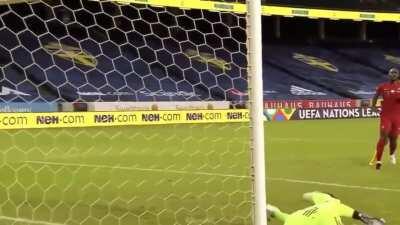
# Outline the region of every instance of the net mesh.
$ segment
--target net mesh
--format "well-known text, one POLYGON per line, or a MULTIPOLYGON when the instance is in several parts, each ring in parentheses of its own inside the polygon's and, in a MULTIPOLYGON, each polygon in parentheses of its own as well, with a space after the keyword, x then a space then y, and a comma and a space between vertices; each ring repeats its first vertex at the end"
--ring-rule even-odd
MULTIPOLYGON (((231 124, 206 124, 150 126, 9 130, 0 131, 1 148, 0 153, 0 224, 88 225, 177 224, 251 224, 251 183, 249 178, 250 158, 248 142, 248 124, 231 124)), ((234 101, 246 95, 246 40, 244 16, 230 13, 148 6, 141 4, 122 4, 108 1, 66 0, 47 0, 22 3, 8 1, 0 4, 0 85, 2 89, 0 96, 1 102, 44 102, 48 103, 86 101, 176 101, 189 100, 204 101, 213 100, 234 101)))
POLYGON ((1 78, 0 83, 1 88, 0 101, 43 102, 104 101, 124 101, 219 100, 234 100, 240 97, 240 93, 246 91, 246 43, 245 20, 244 16, 229 13, 211 12, 204 10, 184 10, 175 8, 153 7, 138 4, 132 5, 115 3, 107 1, 102 2, 83 0, 60 1, 56 0, 36 1, 29 3, 0 5, 1 20, 0 27, 1 78))

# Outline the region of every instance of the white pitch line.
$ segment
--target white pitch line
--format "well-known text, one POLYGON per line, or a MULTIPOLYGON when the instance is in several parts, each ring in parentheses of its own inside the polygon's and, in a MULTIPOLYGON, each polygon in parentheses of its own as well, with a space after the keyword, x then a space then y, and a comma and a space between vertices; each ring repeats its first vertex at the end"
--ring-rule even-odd
POLYGON ((249 176, 234 175, 230 174, 217 173, 213 173, 194 171, 183 171, 179 170, 163 169, 157 169, 141 168, 135 167, 113 166, 104 165, 90 164, 86 164, 64 163, 48 162, 38 161, 23 161, 26 163, 33 164, 50 165, 59 166, 80 167, 95 168, 112 169, 141 171, 152 172, 163 172, 181 174, 203 175, 212 176, 228 177, 245 178, 249 178, 249 176))
POLYGON ((301 142, 306 143, 310 142, 317 143, 323 142, 322 143, 328 142, 327 143, 333 142, 338 143, 372 143, 375 141, 364 140, 360 139, 356 139, 336 138, 321 138, 317 139, 305 138, 296 138, 278 137, 270 137, 269 139, 270 141, 283 142, 281 141, 288 142, 301 142))
POLYGON ((48 225, 64 225, 66 224, 55 223, 44 221, 33 220, 22 218, 17 218, 4 216, 0 216, 0 220, 4 220, 18 222, 33 224, 48 225))
POLYGON ((267 178, 267 182, 268 180, 275 181, 280 181, 292 183, 293 183, 314 184, 324 186, 329 186, 346 188, 355 189, 373 190, 378 191, 396 192, 400 192, 400 189, 390 188, 374 187, 366 186, 350 185, 334 183, 322 182, 317 181, 301 180, 297 179, 281 178, 267 178))
MULTIPOLYGON (((63 163, 52 162, 36 161, 25 161, 25 163, 33 164, 48 165, 58 166, 81 167, 93 168, 114 169, 135 171, 158 172, 182 174, 200 175, 211 176, 227 177, 242 178, 251 178, 251 176, 217 173, 202 172, 194 171, 171 170, 169 169, 156 169, 142 168, 132 167, 114 166, 91 164, 85 164, 63 163)), ((267 181, 279 181, 291 183, 296 183, 311 184, 325 186, 342 187, 340 188, 357 189, 377 191, 396 192, 400 192, 400 189, 379 187, 352 185, 324 182, 297 179, 283 178, 267 177, 267 181)))

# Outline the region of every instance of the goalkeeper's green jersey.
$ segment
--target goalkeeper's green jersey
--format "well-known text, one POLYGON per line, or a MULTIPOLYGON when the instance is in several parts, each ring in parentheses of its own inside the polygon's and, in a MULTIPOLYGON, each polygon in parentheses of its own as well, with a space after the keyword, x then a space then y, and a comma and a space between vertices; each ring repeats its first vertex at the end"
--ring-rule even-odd
POLYGON ((283 225, 342 225, 341 217, 352 217, 355 210, 341 203, 340 200, 334 198, 327 194, 317 192, 313 192, 309 193, 307 197, 315 203, 315 205, 309 207, 295 212, 289 215, 285 216, 287 218, 280 218, 285 221, 283 225))

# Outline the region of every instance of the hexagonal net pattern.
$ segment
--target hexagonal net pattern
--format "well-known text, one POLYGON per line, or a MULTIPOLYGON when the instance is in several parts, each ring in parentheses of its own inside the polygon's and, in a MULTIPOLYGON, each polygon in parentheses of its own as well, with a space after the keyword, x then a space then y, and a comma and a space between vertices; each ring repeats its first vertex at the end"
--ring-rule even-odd
POLYGON ((62 102, 85 101, 133 101, 238 100, 247 89, 246 74, 246 44, 245 17, 230 13, 211 12, 204 10, 185 10, 174 8, 154 7, 138 4, 119 4, 108 1, 70 0, 34 0, 27 3, 9 4, 0 5, 0 76, 0 84, 1 88, 0 101, 7 102, 62 102))
POLYGON ((0 151, 0 224, 89 225, 122 225, 217 224, 251 224, 251 187, 248 144, 248 127, 238 124, 209 124, 205 125, 180 125, 137 127, 88 128, 70 129, 0 131, 0 140, 3 145, 0 151))
POLYGON ((214 124, 200 125, 181 125, 134 127, 45 129, 35 130, 0 131, 0 138, 3 146, 0 151, 0 224, 87 225, 163 225, 233 224, 238 225, 251 224, 251 181, 249 175, 250 161, 248 139, 248 128, 242 124, 214 124))
MULTIPOLYGON (((0 224, 81 225, 164 225, 234 224, 238 225, 251 224, 251 190, 248 124, 198 124, 194 125, 182 125, 47 129, 0 131, 1 146, 0 151, 0 224)), ((0 87, 0 102, 130 101, 238 100, 244 96, 247 85, 246 76, 246 37, 244 16, 228 13, 148 6, 140 4, 121 4, 107 1, 69 0, 54 0, 34 1, 16 3, 0 4, 0 87)))

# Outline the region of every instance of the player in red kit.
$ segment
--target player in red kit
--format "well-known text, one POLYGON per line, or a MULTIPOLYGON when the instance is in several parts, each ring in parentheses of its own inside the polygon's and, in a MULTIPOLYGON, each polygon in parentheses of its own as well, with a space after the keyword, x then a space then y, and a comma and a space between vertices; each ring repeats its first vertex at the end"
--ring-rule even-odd
POLYGON ((379 85, 377 89, 376 93, 372 101, 372 107, 376 108, 377 101, 379 97, 383 97, 383 102, 381 104, 382 107, 380 117, 380 137, 376 146, 375 163, 376 169, 380 169, 382 165, 382 157, 385 145, 389 142, 390 154, 390 160, 392 164, 396 164, 396 160, 395 153, 397 146, 397 139, 400 132, 400 73, 398 69, 394 68, 389 70, 388 76, 390 81, 379 85))

